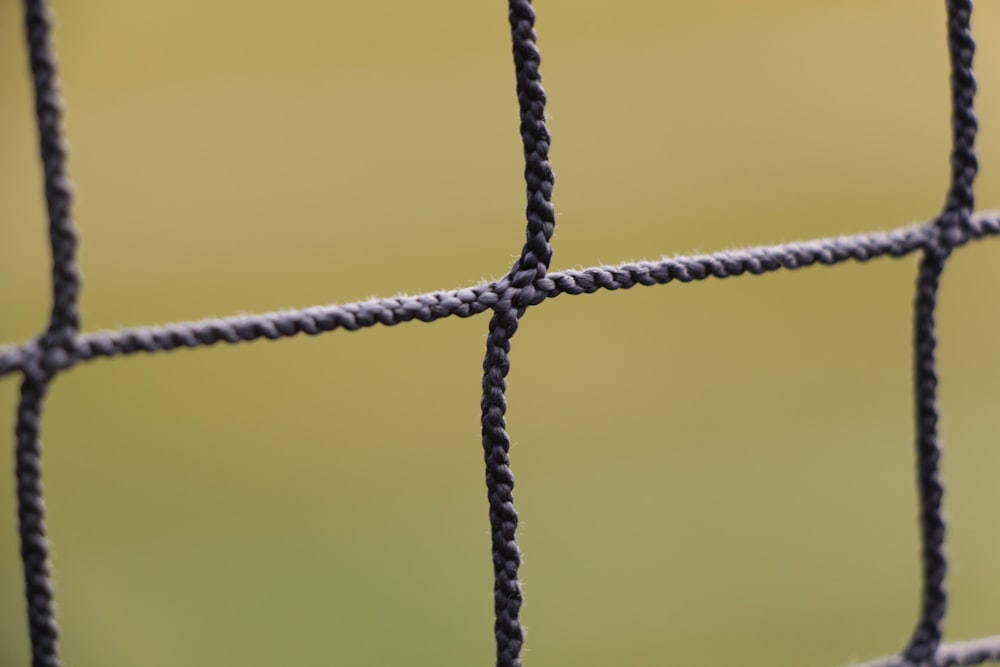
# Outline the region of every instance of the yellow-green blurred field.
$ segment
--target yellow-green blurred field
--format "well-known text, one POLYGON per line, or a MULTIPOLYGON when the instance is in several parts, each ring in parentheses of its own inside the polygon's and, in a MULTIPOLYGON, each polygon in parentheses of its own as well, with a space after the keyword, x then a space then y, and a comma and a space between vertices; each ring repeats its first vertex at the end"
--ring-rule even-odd
MULTIPOLYGON (((838 665, 895 651, 909 635, 919 598, 910 393, 910 305, 916 260, 908 259, 558 299, 528 313, 513 344, 509 418, 522 550, 528 665, 838 665)), ((63 656, 71 667, 488 665, 492 660, 492 576, 478 411, 486 316, 87 364, 57 380, 44 425, 46 480, 63 656)), ((467 286, 505 273, 523 241, 524 192, 506 9, 503 2, 61 2, 54 3, 85 282, 82 307, 87 331, 467 286)), ((888 228, 935 216, 946 190, 949 130, 943 1, 878 0, 663 3, 539 0, 536 5, 557 177, 554 269, 888 228)), ((950 537, 953 640, 996 632, 1000 591, 998 505, 1000 243, 989 241, 957 252, 944 279, 940 315, 943 428, 950 537)), ((46 235, 18 2, 0 0, 0 341, 21 341, 41 329, 48 309, 46 235)), ((979 209, 1000 205, 1000 6, 982 2, 976 13, 981 123, 979 209)), ((7 436, 8 471, 0 480, 0 665, 28 665, 14 510, 12 435, 7 436)), ((11 434, 17 379, 0 382, 0 432, 11 434)))

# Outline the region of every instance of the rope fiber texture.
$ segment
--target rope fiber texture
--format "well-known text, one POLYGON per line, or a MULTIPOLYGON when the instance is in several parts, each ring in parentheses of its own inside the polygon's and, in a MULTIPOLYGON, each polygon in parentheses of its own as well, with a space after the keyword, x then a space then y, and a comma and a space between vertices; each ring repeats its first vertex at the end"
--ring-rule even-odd
POLYGON ((935 312, 941 275, 954 248, 1000 233, 1000 212, 974 214, 975 143, 978 127, 974 107, 976 84, 972 66, 975 46, 971 31, 972 0, 946 0, 948 46, 951 64, 952 131, 951 177, 942 214, 925 224, 890 231, 578 270, 549 273, 555 217, 552 201, 554 178, 549 159, 550 136, 545 123, 546 96, 541 81, 534 12, 530 0, 509 0, 509 15, 525 164, 527 237, 519 257, 503 279, 470 288, 307 309, 81 334, 78 301, 81 283, 76 264, 77 237, 71 213, 72 193, 67 174, 56 63, 51 44, 51 21, 46 0, 22 0, 49 224, 52 265, 52 309, 47 329, 31 341, 0 349, 0 376, 18 372, 22 377, 16 424, 16 491, 32 667, 60 666, 43 493, 40 430, 44 398, 55 376, 79 363, 100 358, 287 337, 418 321, 429 322, 450 316, 469 317, 492 310, 483 365, 482 434, 492 547, 497 667, 520 667, 524 633, 519 616, 522 603, 512 475, 505 416, 511 340, 527 310, 561 294, 578 295, 610 290, 767 273, 773 271, 920 254, 914 313, 915 440, 922 570, 919 616, 911 638, 897 656, 876 660, 859 667, 948 667, 1000 662, 1000 636, 942 645, 942 622, 947 611, 945 535, 939 462, 935 312))

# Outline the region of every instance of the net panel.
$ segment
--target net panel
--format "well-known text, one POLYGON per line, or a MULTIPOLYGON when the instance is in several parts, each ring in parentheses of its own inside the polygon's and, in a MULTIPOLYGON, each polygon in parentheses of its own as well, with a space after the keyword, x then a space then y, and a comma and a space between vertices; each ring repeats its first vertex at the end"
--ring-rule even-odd
POLYGON ((78 303, 81 282, 76 263, 77 237, 72 217, 72 194, 66 171, 56 64, 51 44, 51 24, 46 0, 24 0, 25 24, 33 85, 53 261, 51 314, 46 330, 30 341, 0 350, 0 375, 18 373, 22 378, 16 428, 16 467, 18 514, 33 666, 60 665, 43 497, 40 431, 43 401, 55 376, 77 364, 102 357, 271 339, 419 320, 428 322, 451 316, 468 317, 491 310, 483 370, 482 431, 494 570, 496 665, 506 667, 520 666, 524 634, 520 623, 521 594, 512 475, 506 421, 506 379, 510 366, 510 343, 526 310, 556 296, 735 276, 916 254, 920 257, 914 317, 914 344, 917 478, 921 543, 921 604, 913 635, 898 655, 867 663, 880 666, 971 665, 1000 660, 1000 636, 960 643, 942 644, 942 623, 947 609, 945 539, 939 461, 935 313, 940 276, 954 248, 1000 233, 1000 214, 974 212, 973 184, 977 172, 974 55, 970 0, 946 1, 948 46, 951 63, 952 123, 951 177, 942 213, 925 224, 876 234, 863 234, 728 252, 550 273, 555 216, 552 201, 554 178, 548 157, 549 141, 532 4, 527 0, 509 0, 509 14, 524 154, 527 203, 525 242, 517 260, 504 278, 472 288, 298 310, 97 333, 81 333, 78 303))

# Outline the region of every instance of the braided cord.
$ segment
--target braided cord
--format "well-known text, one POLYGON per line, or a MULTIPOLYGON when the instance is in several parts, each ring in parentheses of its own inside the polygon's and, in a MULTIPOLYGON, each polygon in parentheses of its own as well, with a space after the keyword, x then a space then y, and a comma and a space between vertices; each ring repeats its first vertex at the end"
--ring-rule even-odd
POLYGON ((35 107, 40 146, 40 154, 44 170, 44 185, 47 208, 51 249, 53 258, 52 305, 49 333, 64 341, 72 336, 79 328, 78 300, 80 289, 80 279, 76 261, 77 236, 72 217, 72 189, 67 176, 65 164, 67 152, 62 130, 62 103, 59 91, 56 60, 51 44, 51 19, 46 0, 24 0, 26 32, 35 99, 35 107))
POLYGON ((496 652, 497 667, 520 667, 524 633, 519 616, 523 597, 517 575, 521 559, 515 536, 518 518, 513 502, 514 480, 509 457, 510 441, 506 429, 506 380, 509 370, 510 341, 527 306, 541 300, 536 284, 545 277, 552 255, 551 240, 555 226, 555 215, 551 200, 555 180, 548 157, 550 138, 545 122, 546 94, 541 84, 540 58, 534 26, 535 13, 530 0, 509 0, 509 16, 525 165, 526 197, 526 240, 519 257, 504 280, 514 290, 513 299, 499 301, 490 320, 486 354, 483 365, 482 431, 492 542, 496 652))
POLYGON ((509 13, 520 115, 520 132, 523 144, 525 163, 524 173, 527 187, 526 228, 526 241, 519 258, 512 267, 510 274, 512 285, 524 290, 522 297, 527 303, 532 300, 532 283, 545 275, 552 258, 551 240, 555 227, 555 214, 551 201, 554 184, 554 176, 549 161, 550 136, 545 123, 546 94, 541 84, 540 65, 540 54, 536 45, 535 16, 530 0, 509 0, 509 13))
POLYGON ((919 664, 931 658, 937 649, 942 636, 942 622, 946 612, 947 600, 945 585, 947 562, 944 551, 945 523, 942 511, 943 487, 939 477, 940 445, 938 439, 938 426, 939 414, 936 397, 938 378, 936 363, 935 307, 938 293, 940 275, 943 270, 947 252, 926 251, 920 264, 915 307, 915 378, 917 479, 920 510, 919 514, 922 566, 922 600, 918 622, 904 655, 909 662, 919 664))
POLYGON ((932 658, 921 661, 914 662, 900 655, 893 656, 855 665, 852 667, 912 667, 916 665, 923 667, 970 667, 988 662, 1000 662, 1000 635, 982 638, 973 641, 957 642, 940 645, 932 658))
POLYGON ((914 320, 914 382, 916 425, 916 450, 922 573, 922 596, 919 619, 903 656, 909 663, 920 664, 933 658, 943 635, 942 623, 947 610, 945 537, 946 528, 942 507, 943 488, 939 468, 941 453, 938 430, 937 384, 935 314, 941 275, 953 246, 971 228, 971 214, 974 207, 974 182, 979 167, 974 147, 978 126, 974 109, 976 82, 973 70, 974 40, 971 33, 972 0, 947 0, 947 28, 951 72, 952 116, 951 181, 943 213, 933 224, 935 232, 924 251, 918 274, 914 320))
MULTIPOLYGON (((492 309, 508 310, 521 292, 505 279, 461 289, 294 310, 79 334, 68 347, 42 351, 37 340, 0 349, 0 376, 20 371, 37 360, 47 371, 63 370, 80 363, 104 358, 242 343, 265 339, 274 341, 299 335, 315 336, 338 330, 355 331, 378 325, 393 326, 412 321, 431 322, 450 317, 468 318, 492 309)), ((903 258, 928 248, 934 235, 932 226, 927 224, 874 234, 862 234, 700 255, 548 273, 536 283, 531 306, 562 295, 586 295, 601 291, 757 275, 783 270, 797 270, 814 266, 834 266, 851 261, 865 263, 884 257, 903 258)), ((964 236, 962 243, 1000 235, 1000 211, 976 214, 970 220, 970 233, 964 236)))
POLYGON ((39 361, 54 354, 58 357, 66 356, 60 351, 73 345, 80 323, 78 304, 80 278, 76 263, 77 237, 71 214, 72 190, 66 172, 66 149, 61 126, 62 104, 59 92, 56 61, 51 45, 51 19, 45 0, 23 0, 25 25, 40 147, 52 258, 52 307, 47 331, 39 338, 37 356, 21 368, 23 374, 16 423, 16 470, 18 517, 33 667, 58 667, 60 663, 57 650, 58 628, 55 621, 43 492, 40 429, 43 400, 56 370, 45 370, 39 361))
POLYGON ((941 274, 953 249, 974 240, 1000 235, 1000 212, 973 214, 977 123, 974 111, 975 81, 972 65, 975 46, 971 33, 971 0, 947 0, 952 102, 951 181, 942 215, 927 224, 880 233, 847 236, 710 254, 549 273, 555 218, 551 201, 554 179, 548 156, 550 138, 545 123, 545 93, 541 85, 534 11, 529 0, 508 0, 527 188, 526 241, 510 272, 500 280, 464 289, 283 312, 84 334, 79 334, 79 274, 76 267, 77 238, 71 215, 72 194, 66 172, 56 65, 50 42, 51 23, 46 0, 24 0, 25 20, 45 188, 53 266, 51 316, 46 330, 31 342, 0 349, 0 375, 22 373, 16 428, 16 466, 18 513, 33 667, 59 667, 42 479, 40 429, 43 401, 54 376, 78 363, 99 358, 279 338, 418 321, 429 322, 450 316, 469 317, 492 309, 483 368, 482 429, 494 569, 494 601, 498 667, 520 667, 524 633, 520 620, 522 597, 518 576, 521 557, 516 541, 517 526, 505 415, 510 343, 527 308, 557 296, 767 273, 772 271, 921 254, 914 314, 917 483, 919 493, 923 591, 920 616, 910 641, 899 655, 866 663, 867 667, 958 667, 1000 660, 1000 636, 942 645, 942 623, 946 610, 943 496, 939 467, 935 310, 941 274))
POLYGON ((524 634, 519 617, 522 600, 518 574, 521 558, 515 535, 519 518, 513 504, 514 479, 510 466, 509 452, 510 442, 506 429, 506 378, 509 371, 510 339, 518 328, 519 314, 511 310, 496 313, 490 320, 486 355, 483 363, 482 438, 485 456, 494 575, 494 625, 497 647, 497 667, 519 667, 524 634))
POLYGON ((46 527, 42 479, 41 447, 39 434, 43 399, 48 389, 50 376, 36 368, 32 371, 25 370, 20 390, 16 427, 16 472, 19 530, 33 667, 58 667, 59 663, 57 647, 58 629, 54 619, 53 594, 46 527))
MULTIPOLYGON (((950 77, 952 114, 951 180, 945 208, 947 212, 958 215, 960 223, 966 222, 974 207, 974 183, 978 169, 975 144, 978 127, 974 104, 977 87, 973 66, 975 43, 971 30, 972 0, 947 0, 947 31, 951 73, 950 77)), ((944 217, 942 224, 953 222, 944 217)))

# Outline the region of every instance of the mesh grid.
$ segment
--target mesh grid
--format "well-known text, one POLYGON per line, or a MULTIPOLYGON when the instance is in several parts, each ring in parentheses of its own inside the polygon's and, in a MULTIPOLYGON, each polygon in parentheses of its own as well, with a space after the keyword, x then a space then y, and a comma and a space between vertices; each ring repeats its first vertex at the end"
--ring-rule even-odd
POLYGON ((24 0, 25 23, 35 101, 53 263, 51 315, 47 329, 29 342, 0 349, 0 376, 17 372, 22 378, 16 428, 16 466, 18 513, 32 659, 34 667, 60 666, 43 498, 40 429, 44 397, 55 376, 79 363, 103 357, 269 339, 422 320, 428 322, 450 316, 468 317, 492 310, 483 369, 482 428, 494 568, 495 629, 498 667, 519 667, 523 636, 519 615, 522 598, 518 575, 520 560, 505 414, 510 342, 526 310, 556 296, 728 277, 891 256, 920 255, 914 315, 914 344, 917 476, 921 543, 921 607, 912 637, 898 655, 865 664, 884 667, 971 665, 1000 660, 1000 636, 942 645, 942 623, 947 608, 945 538, 939 463, 935 314, 939 279, 953 248, 1000 233, 1000 213, 974 213, 975 142, 978 126, 974 111, 976 84, 972 67, 975 47, 970 25, 972 0, 947 0, 947 30, 951 69, 952 124, 951 177, 942 213, 925 224, 882 233, 864 234, 695 256, 550 273, 555 215, 551 200, 555 180, 548 159, 549 142, 534 25, 535 14, 529 0, 509 0, 509 14, 525 162, 527 236, 519 258, 502 279, 470 288, 299 310, 95 333, 81 333, 78 301, 81 283, 76 264, 77 242, 61 124, 61 104, 46 0, 24 0))

